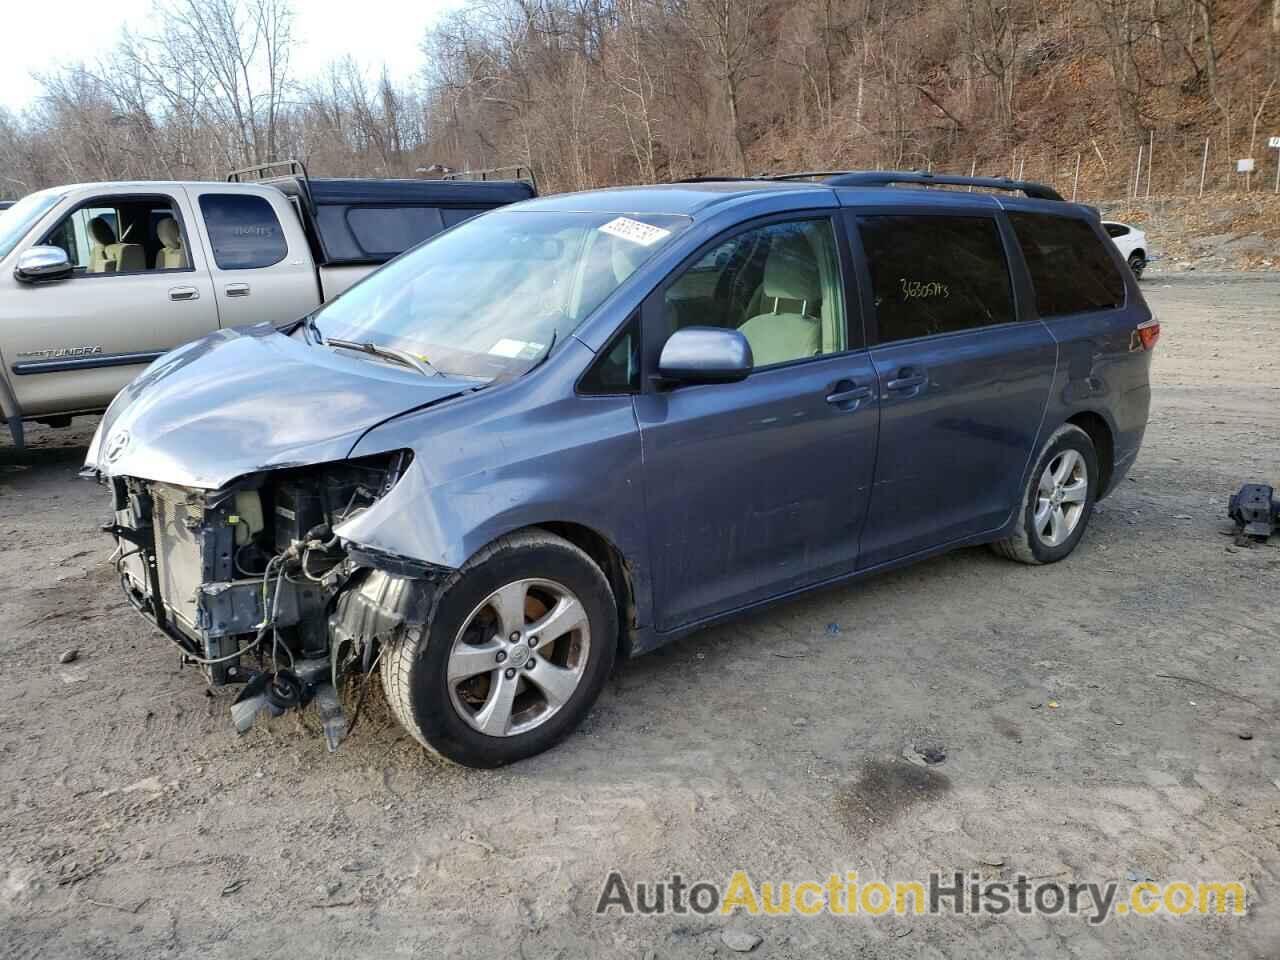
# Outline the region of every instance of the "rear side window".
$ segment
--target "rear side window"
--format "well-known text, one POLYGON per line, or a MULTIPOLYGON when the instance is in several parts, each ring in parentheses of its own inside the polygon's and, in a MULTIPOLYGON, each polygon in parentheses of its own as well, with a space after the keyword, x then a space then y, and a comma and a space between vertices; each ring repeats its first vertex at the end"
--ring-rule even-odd
POLYGON ((228 270, 263 268, 280 262, 287 254, 287 247, 282 228, 269 202, 258 196, 231 194, 205 194, 200 196, 199 203, 211 242, 215 261, 219 269, 228 270))
POLYGON ((347 212, 347 222, 356 241, 365 253, 376 256, 394 256, 441 231, 444 226, 439 209, 430 207, 401 206, 397 207, 350 207, 347 212))
POLYGON ((1014 228, 1035 289, 1038 314, 1043 318, 1123 307, 1125 300, 1125 284, 1108 251, 1090 225, 1082 219, 1043 214, 1009 213, 1009 219, 1014 228))
POLYGON ((858 226, 869 269, 881 343, 918 338, 1011 322, 1015 319, 1009 271, 997 224, 990 218, 917 215, 890 215, 860 217, 858 226))

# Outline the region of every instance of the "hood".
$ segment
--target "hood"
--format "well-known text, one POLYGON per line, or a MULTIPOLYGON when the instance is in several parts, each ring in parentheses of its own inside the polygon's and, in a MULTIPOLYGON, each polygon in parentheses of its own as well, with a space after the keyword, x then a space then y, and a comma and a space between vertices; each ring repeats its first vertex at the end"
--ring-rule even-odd
POLYGON ((391 417, 460 395, 477 386, 477 381, 446 376, 424 377, 420 373, 346 351, 338 351, 282 334, 268 323, 253 327, 219 331, 160 357, 118 395, 105 414, 87 454, 86 467, 106 475, 126 476, 214 490, 249 472, 344 459, 365 431, 391 417))

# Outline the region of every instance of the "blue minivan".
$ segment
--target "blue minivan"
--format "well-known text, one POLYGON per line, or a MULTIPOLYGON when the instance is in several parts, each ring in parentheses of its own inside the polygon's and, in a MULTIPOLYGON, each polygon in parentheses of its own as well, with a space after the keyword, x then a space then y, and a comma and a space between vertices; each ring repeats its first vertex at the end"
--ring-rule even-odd
POLYGON ((498 766, 544 750, 570 733, 594 703, 616 658, 641 654, 690 631, 806 590, 841 583, 965 545, 987 543, 1014 561, 1047 565, 1068 556, 1085 533, 1093 506, 1127 474, 1148 421, 1150 360, 1160 329, 1094 212, 1034 183, 893 173, 833 173, 770 179, 721 179, 543 197, 476 217, 410 250, 301 322, 220 331, 161 357, 117 397, 97 430, 85 468, 110 487, 124 593, 214 684, 243 683, 231 714, 242 731, 258 716, 315 703, 332 750, 347 731, 337 686, 378 672, 393 713, 423 745, 463 765, 498 766))

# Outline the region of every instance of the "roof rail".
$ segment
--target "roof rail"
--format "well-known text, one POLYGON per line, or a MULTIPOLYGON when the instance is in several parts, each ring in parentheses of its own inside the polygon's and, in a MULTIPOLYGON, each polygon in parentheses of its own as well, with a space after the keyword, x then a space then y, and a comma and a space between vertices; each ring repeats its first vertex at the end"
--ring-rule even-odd
POLYGON ((230 171, 226 178, 227 182, 243 183, 250 182, 260 182, 276 177, 296 177, 299 181, 299 190, 302 200, 313 217, 317 214, 316 207, 310 188, 310 178, 305 165, 301 160, 291 158, 282 160, 271 161, 230 171), (282 173, 270 173, 275 168, 285 168, 282 173))
POLYGON ((473 181, 508 180, 527 181, 537 190, 536 179, 531 167, 526 164, 518 164, 501 167, 484 169, 451 172, 444 175, 440 179, 447 181, 473 181))
POLYGON ((816 171, 781 175, 770 178, 776 180, 821 179, 831 186, 890 186, 900 184, 960 186, 976 187, 1022 193, 1031 198, 1058 201, 1064 198, 1053 188, 1042 183, 1001 178, 938 174, 921 171, 816 171))
POLYGON ((239 183, 260 181, 272 176, 299 176, 306 180, 310 179, 303 161, 291 158, 282 160, 271 161, 233 170, 228 173, 226 178, 227 182, 235 182, 239 183), (288 168, 282 173, 269 173, 268 171, 281 167, 288 168))
POLYGON ((746 175, 741 176, 731 175, 703 175, 680 178, 670 182, 675 183, 699 183, 722 182, 757 181, 782 178, 767 177, 746 175))

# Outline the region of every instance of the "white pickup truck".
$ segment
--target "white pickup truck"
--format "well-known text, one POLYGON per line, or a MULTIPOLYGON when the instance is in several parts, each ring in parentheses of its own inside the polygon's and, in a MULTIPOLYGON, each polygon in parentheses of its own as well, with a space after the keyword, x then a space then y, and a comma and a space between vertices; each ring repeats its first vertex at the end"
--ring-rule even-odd
POLYGON ((533 183, 525 180, 383 180, 311 178, 297 161, 288 161, 288 174, 247 183, 276 164, 231 174, 227 182, 112 182, 55 187, 26 196, 0 215, 0 413, 20 448, 25 420, 64 427, 74 415, 102 412, 120 389, 162 353, 214 330, 266 321, 282 324, 302 317, 408 247, 485 210, 535 196, 533 183))

